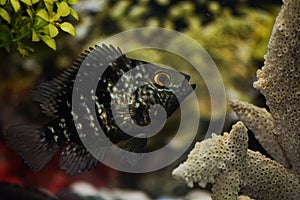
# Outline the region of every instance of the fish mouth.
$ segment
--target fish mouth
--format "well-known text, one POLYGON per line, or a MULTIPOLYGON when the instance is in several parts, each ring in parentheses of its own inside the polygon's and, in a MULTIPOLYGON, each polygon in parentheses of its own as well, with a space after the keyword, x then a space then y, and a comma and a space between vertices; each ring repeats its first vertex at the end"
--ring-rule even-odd
MULTIPOLYGON (((191 78, 191 76, 187 74, 180 72, 180 74, 184 76, 185 79, 189 82, 191 78)), ((188 84, 192 87, 193 91, 196 87, 196 84, 188 84)))

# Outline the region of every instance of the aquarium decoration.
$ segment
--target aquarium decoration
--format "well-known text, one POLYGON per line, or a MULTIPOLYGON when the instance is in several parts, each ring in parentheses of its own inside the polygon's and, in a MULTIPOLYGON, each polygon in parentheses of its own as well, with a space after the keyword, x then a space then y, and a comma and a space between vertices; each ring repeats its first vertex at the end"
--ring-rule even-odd
POLYGON ((296 0, 285 0, 280 12, 276 20, 268 46, 268 50, 262 69, 257 71, 258 80, 253 85, 265 96, 267 105, 270 111, 260 108, 248 103, 236 100, 230 100, 229 104, 241 120, 235 124, 230 132, 219 136, 213 134, 211 138, 197 143, 185 162, 179 165, 173 172, 174 177, 185 182, 191 187, 196 183, 203 187, 208 183, 212 183, 212 200, 236 199, 240 193, 256 199, 300 199, 300 95, 300 2, 296 0), (268 158, 260 153, 248 149, 248 138, 246 126, 252 131, 257 139, 273 159, 268 158))

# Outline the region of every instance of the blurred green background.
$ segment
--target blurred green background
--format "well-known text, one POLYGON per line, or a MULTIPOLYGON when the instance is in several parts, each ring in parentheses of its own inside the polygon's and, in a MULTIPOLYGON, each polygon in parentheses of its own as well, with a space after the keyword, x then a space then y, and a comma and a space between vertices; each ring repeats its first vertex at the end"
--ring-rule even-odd
MULTIPOLYGON (((210 55, 215 62, 223 78, 226 90, 227 97, 248 101, 260 106, 264 106, 264 98, 252 87, 256 70, 263 65, 263 57, 267 49, 267 43, 276 17, 280 9, 281 1, 277 0, 196 0, 192 1, 166 0, 130 0, 126 1, 92 0, 80 0, 73 7, 79 15, 78 22, 71 17, 65 19, 75 26, 77 35, 74 37, 62 32, 56 37, 57 47, 55 51, 40 43, 31 44, 35 51, 24 57, 13 47, 8 53, 4 48, 0 48, 0 131, 3 132, 7 126, 14 124, 35 123, 39 124, 46 122, 47 118, 42 115, 38 106, 31 100, 30 91, 38 84, 49 80, 59 73, 62 69, 69 67, 82 51, 104 39, 126 30, 147 26, 162 27, 178 31, 187 35, 197 41, 210 55)), ((96 169, 76 177, 71 178, 61 173, 54 160, 53 167, 47 168, 39 174, 32 174, 16 155, 2 147, 0 154, 0 180, 5 180, 45 187, 55 192, 68 187, 76 181, 86 181, 95 186, 126 188, 141 190, 154 198, 164 195, 171 196, 177 196, 184 195, 188 190, 186 186, 172 179, 171 174, 172 169, 181 161, 185 159, 185 155, 171 166, 156 172, 141 174, 133 174, 123 173, 100 166, 96 169), (62 180, 56 182, 48 177, 51 170, 60 175, 62 180), (52 181, 46 182, 41 180, 47 178, 52 181), (97 179, 92 178, 96 173, 97 179), (53 187, 54 182, 57 186, 53 187)), ((201 120, 197 140, 204 139, 202 134, 208 126, 210 115, 210 99, 200 75, 192 75, 192 81, 197 83, 197 91, 201 113, 201 120)), ((189 74, 194 74, 189 65, 185 62, 168 54, 157 51, 146 50, 139 52, 139 56, 146 59, 150 57, 158 63, 163 63, 189 74)), ((164 130, 167 134, 161 138, 150 142, 151 147, 155 148, 164 144, 176 131, 174 124, 178 122, 179 112, 167 124, 164 130)), ((228 109, 224 130, 228 131, 231 124, 236 119, 233 113, 228 109)), ((27 43, 31 41, 29 36, 27 43)), ((1 23, 6 23, 2 19, 1 23)))

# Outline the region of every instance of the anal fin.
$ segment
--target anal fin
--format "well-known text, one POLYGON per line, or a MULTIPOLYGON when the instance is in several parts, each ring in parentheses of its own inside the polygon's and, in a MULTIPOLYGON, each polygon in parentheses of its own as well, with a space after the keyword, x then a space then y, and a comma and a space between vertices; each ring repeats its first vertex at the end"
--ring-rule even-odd
POLYGON ((70 175, 76 175, 89 170, 97 166, 99 162, 93 155, 89 153, 83 145, 83 144, 70 143, 69 145, 65 147, 65 148, 61 154, 60 159, 60 168, 64 170, 70 175))
MULTIPOLYGON (((147 138, 131 137, 133 138, 131 138, 127 140, 122 141, 116 144, 119 147, 126 151, 137 153, 144 153, 146 152, 147 142, 147 138)), ((145 134, 141 134, 139 135, 143 135, 145 134)))

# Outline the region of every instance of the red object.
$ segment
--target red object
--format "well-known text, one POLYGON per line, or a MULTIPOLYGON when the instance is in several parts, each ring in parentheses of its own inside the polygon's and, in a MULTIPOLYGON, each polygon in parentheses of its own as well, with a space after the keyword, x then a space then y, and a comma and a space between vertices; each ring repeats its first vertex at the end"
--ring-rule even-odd
POLYGON ((0 142, 0 181, 5 181, 11 183, 16 183, 16 184, 33 186, 45 188, 54 193, 62 189, 68 188, 72 183, 79 181, 85 181, 97 187, 109 187, 111 181, 115 179, 118 174, 116 171, 105 166, 100 164, 99 166, 92 170, 76 176, 71 176, 67 175, 64 171, 59 168, 59 154, 56 155, 52 161, 48 164, 46 168, 37 173, 35 173, 24 163, 20 157, 8 149, 2 144, 0 142))

